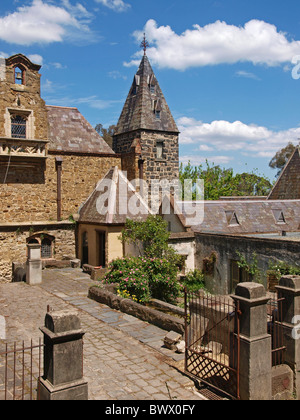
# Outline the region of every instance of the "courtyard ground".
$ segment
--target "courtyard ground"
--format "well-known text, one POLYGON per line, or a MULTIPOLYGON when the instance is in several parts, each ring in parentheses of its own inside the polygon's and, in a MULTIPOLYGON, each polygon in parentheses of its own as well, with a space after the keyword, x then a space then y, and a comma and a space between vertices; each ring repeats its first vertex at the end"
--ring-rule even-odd
POLYGON ((183 355, 177 355, 173 352, 163 347, 163 339, 167 332, 159 328, 91 300, 87 296, 88 290, 94 283, 87 274, 83 273, 81 269, 66 269, 48 269, 43 271, 43 283, 38 286, 30 286, 24 283, 0 284, 0 315, 5 317, 6 325, 6 335, 5 340, 0 340, 0 351, 5 342, 11 343, 15 341, 25 340, 38 340, 42 335, 39 328, 43 326, 48 305, 54 311, 62 310, 75 309, 81 321, 82 328, 85 332, 84 341, 84 376, 88 383, 90 400, 198 400, 206 399, 197 392, 193 381, 173 366, 182 362, 183 355))

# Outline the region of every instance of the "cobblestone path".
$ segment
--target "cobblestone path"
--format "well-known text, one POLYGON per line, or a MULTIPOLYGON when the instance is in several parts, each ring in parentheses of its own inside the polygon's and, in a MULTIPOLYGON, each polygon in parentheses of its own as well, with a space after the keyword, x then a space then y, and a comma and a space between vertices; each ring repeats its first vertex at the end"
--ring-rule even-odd
POLYGON ((75 309, 78 313, 83 329, 86 333, 84 337, 84 375, 89 385, 89 400, 198 400, 205 399, 196 390, 192 381, 169 364, 171 360, 179 360, 183 357, 176 355, 169 350, 162 348, 163 338, 167 332, 154 326, 95 302, 87 298, 87 290, 93 283, 88 275, 84 274, 80 269, 43 270, 43 285, 33 287, 23 283, 0 284, 0 316, 4 317, 6 322, 6 336, 4 341, 0 336, 0 348, 5 342, 38 340, 42 335, 38 328, 44 325, 44 319, 48 304, 54 310, 75 309))

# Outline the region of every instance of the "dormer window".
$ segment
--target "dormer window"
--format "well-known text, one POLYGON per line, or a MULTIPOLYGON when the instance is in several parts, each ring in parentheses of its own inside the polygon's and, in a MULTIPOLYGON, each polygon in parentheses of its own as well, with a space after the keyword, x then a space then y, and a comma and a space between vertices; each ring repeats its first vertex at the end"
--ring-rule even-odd
POLYGON ((150 92, 151 94, 155 94, 155 85, 151 84, 150 87, 150 92))
POLYGON ((23 68, 19 67, 15 67, 14 70, 14 82, 15 84, 24 85, 25 83, 25 72, 23 68))
POLYGON ((229 226, 239 226, 240 224, 237 215, 235 211, 227 211, 225 212, 228 225, 229 226))
POLYGON ((17 115, 13 115, 11 118, 11 137, 14 138, 26 139, 26 125, 27 123, 26 118, 22 117, 24 116, 17 115))
POLYGON ((271 211, 273 211, 273 214, 277 224, 286 224, 286 222, 284 214, 282 210, 276 209, 271 211))

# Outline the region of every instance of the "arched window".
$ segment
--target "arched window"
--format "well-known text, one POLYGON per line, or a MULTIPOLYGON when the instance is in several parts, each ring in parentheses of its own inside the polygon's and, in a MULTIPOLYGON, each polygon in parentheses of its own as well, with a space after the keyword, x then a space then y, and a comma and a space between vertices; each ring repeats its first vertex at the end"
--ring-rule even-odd
POLYGON ((21 67, 16 66, 14 69, 14 82, 15 84, 24 85, 25 83, 25 72, 23 68, 21 67))
POLYGON ((26 139, 26 125, 27 123, 26 118, 20 115, 12 115, 11 120, 11 137, 13 138, 17 138, 26 139))
POLYGON ((36 239, 30 239, 30 241, 29 239, 27 243, 30 244, 39 244, 39 241, 36 239))
POLYGON ((44 259, 49 259, 53 258, 54 250, 54 243, 55 237, 47 234, 42 233, 38 233, 33 235, 26 240, 27 244, 40 244, 41 246, 41 258, 44 259))

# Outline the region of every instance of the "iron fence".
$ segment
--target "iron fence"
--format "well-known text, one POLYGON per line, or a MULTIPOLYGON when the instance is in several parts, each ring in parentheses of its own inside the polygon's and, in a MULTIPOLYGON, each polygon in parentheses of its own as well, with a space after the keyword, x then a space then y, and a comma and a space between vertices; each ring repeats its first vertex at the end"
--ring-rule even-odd
POLYGON ((34 400, 38 399, 37 382, 38 378, 41 376, 43 360, 43 352, 44 344, 41 343, 41 339, 40 338, 38 344, 34 345, 32 339, 29 345, 25 345, 24 341, 19 345, 15 342, 11 344, 4 344, 4 346, 0 347, 0 400, 34 400))
POLYGON ((280 297, 275 293, 269 301, 267 305, 268 325, 268 332, 272 338, 272 366, 277 366, 284 363, 285 359, 285 352, 286 348, 284 345, 283 324, 282 320, 283 306, 285 299, 280 297))

